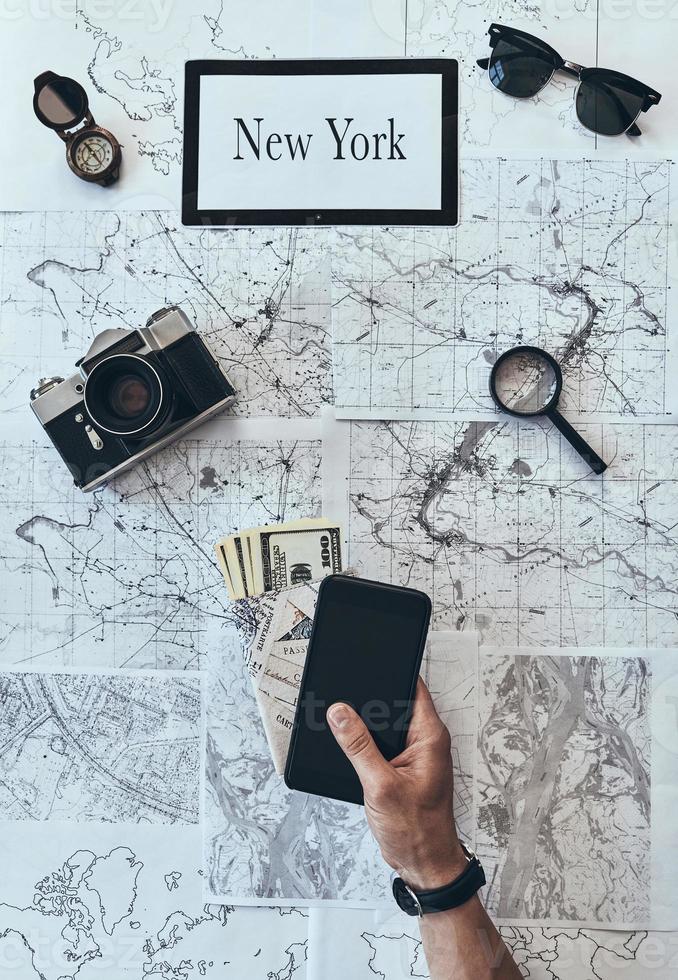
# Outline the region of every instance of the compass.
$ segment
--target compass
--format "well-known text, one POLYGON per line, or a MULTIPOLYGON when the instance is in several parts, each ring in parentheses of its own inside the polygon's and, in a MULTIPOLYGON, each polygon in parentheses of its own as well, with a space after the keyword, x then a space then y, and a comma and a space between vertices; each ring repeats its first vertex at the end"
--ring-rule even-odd
POLYGON ((82 180, 108 187, 117 181, 122 157, 120 144, 112 133, 96 124, 90 110, 87 96, 83 87, 76 80, 47 71, 36 78, 33 105, 36 116, 43 125, 55 131, 66 145, 66 156, 69 167, 82 180))

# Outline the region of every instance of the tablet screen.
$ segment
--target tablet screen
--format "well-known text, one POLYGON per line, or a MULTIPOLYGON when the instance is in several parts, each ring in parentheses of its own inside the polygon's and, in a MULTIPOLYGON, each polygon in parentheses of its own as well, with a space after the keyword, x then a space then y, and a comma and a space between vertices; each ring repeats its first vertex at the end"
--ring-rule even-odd
POLYGON ((373 223, 452 224, 456 222, 456 62, 388 60, 366 62, 193 62, 187 66, 184 223, 248 224, 269 223, 373 223))

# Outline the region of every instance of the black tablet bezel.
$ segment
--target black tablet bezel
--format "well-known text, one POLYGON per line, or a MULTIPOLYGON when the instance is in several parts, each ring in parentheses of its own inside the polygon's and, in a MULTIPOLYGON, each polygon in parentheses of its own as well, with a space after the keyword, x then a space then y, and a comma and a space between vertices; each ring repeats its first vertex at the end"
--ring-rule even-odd
POLYGON ((186 62, 185 79, 183 173, 182 180, 182 223, 188 226, 219 226, 286 225, 293 226, 358 225, 452 226, 458 223, 458 62, 453 59, 384 58, 376 59, 261 60, 236 61, 218 60, 196 60, 186 62), (440 74, 442 87, 441 208, 437 210, 412 209, 252 210, 198 210, 198 165, 199 147, 200 79, 206 75, 231 75, 277 75, 440 74))

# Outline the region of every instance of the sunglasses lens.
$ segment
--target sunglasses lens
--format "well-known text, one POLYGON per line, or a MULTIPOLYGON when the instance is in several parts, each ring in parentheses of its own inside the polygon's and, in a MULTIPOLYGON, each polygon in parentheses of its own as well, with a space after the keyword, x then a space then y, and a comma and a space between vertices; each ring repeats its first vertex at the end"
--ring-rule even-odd
POLYGON ((547 50, 540 47, 538 43, 522 38, 500 37, 493 49, 489 63, 489 76, 493 85, 505 94, 518 98, 529 98, 538 93, 549 81, 555 69, 553 55, 547 50))
POLYGON ((601 135, 615 136, 623 133, 632 125, 642 108, 644 101, 644 96, 635 91, 629 91, 625 81, 611 72, 604 75, 594 75, 583 80, 578 89, 576 99, 576 114, 584 126, 601 135))

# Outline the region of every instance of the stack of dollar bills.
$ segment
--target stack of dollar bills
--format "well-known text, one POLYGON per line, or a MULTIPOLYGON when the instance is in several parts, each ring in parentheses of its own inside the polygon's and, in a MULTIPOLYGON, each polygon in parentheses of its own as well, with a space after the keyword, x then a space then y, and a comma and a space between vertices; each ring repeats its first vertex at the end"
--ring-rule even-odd
POLYGON ((221 539, 215 546, 217 557, 224 576, 230 598, 234 600, 257 596, 270 592, 276 592, 301 584, 318 580, 342 570, 340 526, 321 517, 248 529, 221 539))

